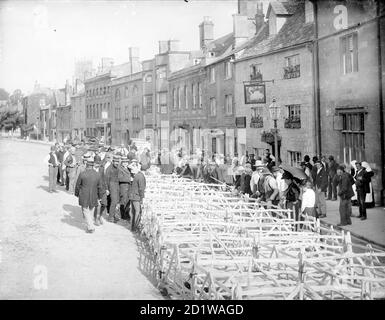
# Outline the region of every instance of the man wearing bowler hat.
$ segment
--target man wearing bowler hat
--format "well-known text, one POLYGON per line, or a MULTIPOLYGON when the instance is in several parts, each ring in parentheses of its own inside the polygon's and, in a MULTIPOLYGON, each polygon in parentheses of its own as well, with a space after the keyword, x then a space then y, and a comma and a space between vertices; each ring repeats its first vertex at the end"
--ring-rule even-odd
POLYGON ((120 204, 120 208, 121 218, 124 220, 129 220, 129 212, 130 208, 129 197, 129 190, 131 186, 132 178, 131 172, 128 167, 129 163, 128 159, 124 157, 123 156, 121 160, 121 164, 119 167, 118 178, 119 182, 120 204))
POLYGON ((56 183, 58 168, 59 162, 57 158, 57 156, 55 152, 55 146, 51 146, 50 149, 50 153, 45 157, 44 162, 48 165, 49 181, 49 191, 50 193, 54 191, 56 192, 56 183))
POLYGON ((120 207, 119 200, 119 179, 118 175, 119 169, 118 169, 120 162, 120 155, 114 155, 112 161, 112 165, 109 166, 106 171, 105 174, 106 194, 111 196, 111 201, 109 211, 109 221, 115 223, 119 221, 118 211, 120 207))
POLYGON ((100 200, 103 198, 104 192, 103 184, 101 176, 94 170, 94 163, 93 159, 87 161, 86 170, 80 173, 79 177, 76 183, 75 192, 75 196, 79 197, 79 204, 80 206, 87 225, 86 233, 93 233, 95 229, 93 222, 94 209, 100 204, 100 200))

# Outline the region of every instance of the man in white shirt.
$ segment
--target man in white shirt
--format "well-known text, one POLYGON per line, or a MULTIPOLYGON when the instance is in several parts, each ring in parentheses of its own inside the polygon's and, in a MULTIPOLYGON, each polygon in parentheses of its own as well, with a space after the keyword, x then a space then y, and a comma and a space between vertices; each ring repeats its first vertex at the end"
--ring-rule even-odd
POLYGON ((118 147, 118 151, 121 155, 122 156, 125 158, 126 158, 129 152, 127 148, 126 149, 123 142, 120 147, 119 149, 118 147))
POLYGON ((316 197, 315 192, 314 192, 312 183, 309 181, 305 184, 304 188, 304 192, 302 196, 301 212, 302 214, 306 214, 309 216, 315 216, 316 218, 316 212, 315 207, 316 197))
POLYGON ((288 187, 288 186, 283 178, 282 180, 283 172, 284 171, 280 168, 276 166, 275 165, 272 169, 272 171, 277 183, 279 192, 280 205, 283 209, 283 205, 282 200, 284 193, 288 187))
POLYGON ((49 193, 56 192, 56 182, 58 170, 58 166, 59 164, 55 151, 56 151, 55 146, 51 146, 50 149, 50 153, 45 157, 44 162, 44 163, 48 165, 49 181, 49 193))

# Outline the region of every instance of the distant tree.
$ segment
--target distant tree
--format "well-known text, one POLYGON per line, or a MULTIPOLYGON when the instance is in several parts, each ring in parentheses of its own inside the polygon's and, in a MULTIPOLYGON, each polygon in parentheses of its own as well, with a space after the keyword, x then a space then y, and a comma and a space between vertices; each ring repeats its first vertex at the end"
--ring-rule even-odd
POLYGON ((0 113, 0 128, 3 129, 9 130, 13 129, 14 130, 17 128, 21 127, 24 121, 23 120, 23 114, 18 111, 5 111, 0 113))
POLYGON ((9 97, 11 104, 12 105, 17 105, 19 101, 23 98, 23 94, 21 90, 20 89, 16 89, 9 97))
POLYGON ((9 94, 5 89, 1 88, 0 89, 0 100, 8 100, 9 98, 9 94))

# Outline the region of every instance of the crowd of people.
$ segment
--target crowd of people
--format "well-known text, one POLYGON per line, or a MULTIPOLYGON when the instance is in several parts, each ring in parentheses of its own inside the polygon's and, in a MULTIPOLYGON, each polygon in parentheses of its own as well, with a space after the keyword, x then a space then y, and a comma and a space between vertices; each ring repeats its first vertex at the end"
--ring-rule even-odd
POLYGON ((91 233, 95 232, 95 226, 103 225, 105 216, 109 222, 116 223, 121 219, 130 222, 131 230, 136 231, 139 224, 146 183, 145 175, 141 172, 149 168, 150 160, 149 150, 145 149, 140 153, 133 142, 127 149, 124 145, 114 148, 101 145, 93 146, 88 146, 83 143, 76 145, 65 145, 56 143, 50 150, 44 161, 48 166, 49 180, 49 193, 56 192, 56 185, 63 186, 70 193, 78 197, 78 201, 87 226, 86 232, 91 233))
MULTIPOLYGON (((322 218, 327 216, 326 200, 335 201, 340 197, 340 226, 351 225, 352 205, 357 204, 359 208, 359 218, 363 220, 367 219, 366 207, 375 205, 371 183, 373 172, 367 162, 352 161, 349 168, 344 164, 338 164, 332 156, 314 156, 311 161, 307 154, 297 168, 285 166, 266 149, 262 158, 247 153, 239 158, 237 156, 232 158, 215 155, 208 159, 201 154, 193 159, 180 150, 175 152, 172 163, 173 173, 179 176, 210 184, 220 184, 225 185, 238 195, 242 196, 249 201, 257 201, 270 208, 293 209, 296 221, 307 215, 322 218)), ((51 147, 51 153, 44 159, 49 167, 49 192, 55 192, 57 184, 65 187, 67 191, 78 197, 87 226, 87 232, 93 233, 96 226, 103 224, 103 215, 107 216, 108 221, 115 223, 121 219, 131 221, 131 230, 136 231, 139 222, 146 183, 144 172, 154 165, 159 166, 162 173, 164 166, 164 158, 162 153, 151 154, 149 149, 145 148, 139 152, 134 142, 126 148, 123 144, 119 147, 91 146, 80 144, 75 146, 58 144, 51 147)))
POLYGON ((305 214, 321 218, 326 218, 327 214, 326 200, 336 201, 340 198, 340 221, 339 226, 351 225, 352 205, 357 204, 359 208, 359 217, 362 221, 367 219, 366 207, 374 206, 374 198, 371 183, 373 172, 367 162, 352 161, 349 168, 344 164, 338 164, 332 156, 314 156, 311 161, 307 154, 297 169, 287 171, 288 166, 282 166, 281 160, 277 159, 266 149, 263 157, 255 157, 251 154, 246 154, 240 158, 236 157, 232 159, 214 156, 208 161, 201 158, 198 164, 191 165, 188 160, 182 158, 174 171, 181 176, 208 183, 220 183, 228 185, 234 192, 254 201, 264 202, 267 207, 293 209, 297 220, 305 214))

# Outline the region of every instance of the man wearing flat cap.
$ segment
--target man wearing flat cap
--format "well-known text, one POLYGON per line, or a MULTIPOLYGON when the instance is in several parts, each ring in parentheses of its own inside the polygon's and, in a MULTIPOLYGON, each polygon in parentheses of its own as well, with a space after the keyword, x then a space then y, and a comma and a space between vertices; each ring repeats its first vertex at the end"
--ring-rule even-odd
POLYGON ((113 155, 112 164, 107 169, 105 173, 105 177, 106 193, 111 196, 111 201, 109 211, 109 221, 115 223, 119 221, 118 211, 120 207, 119 200, 119 179, 118 175, 119 169, 118 169, 120 162, 120 155, 113 155))
POLYGON ((75 196, 79 197, 79 204, 81 207, 82 213, 87 225, 86 233, 92 233, 95 231, 94 222, 93 224, 94 209, 100 204, 100 200, 103 198, 104 192, 103 184, 101 176, 94 170, 94 163, 93 159, 87 161, 86 168, 84 172, 80 173, 79 177, 76 183, 75 192, 75 196))

